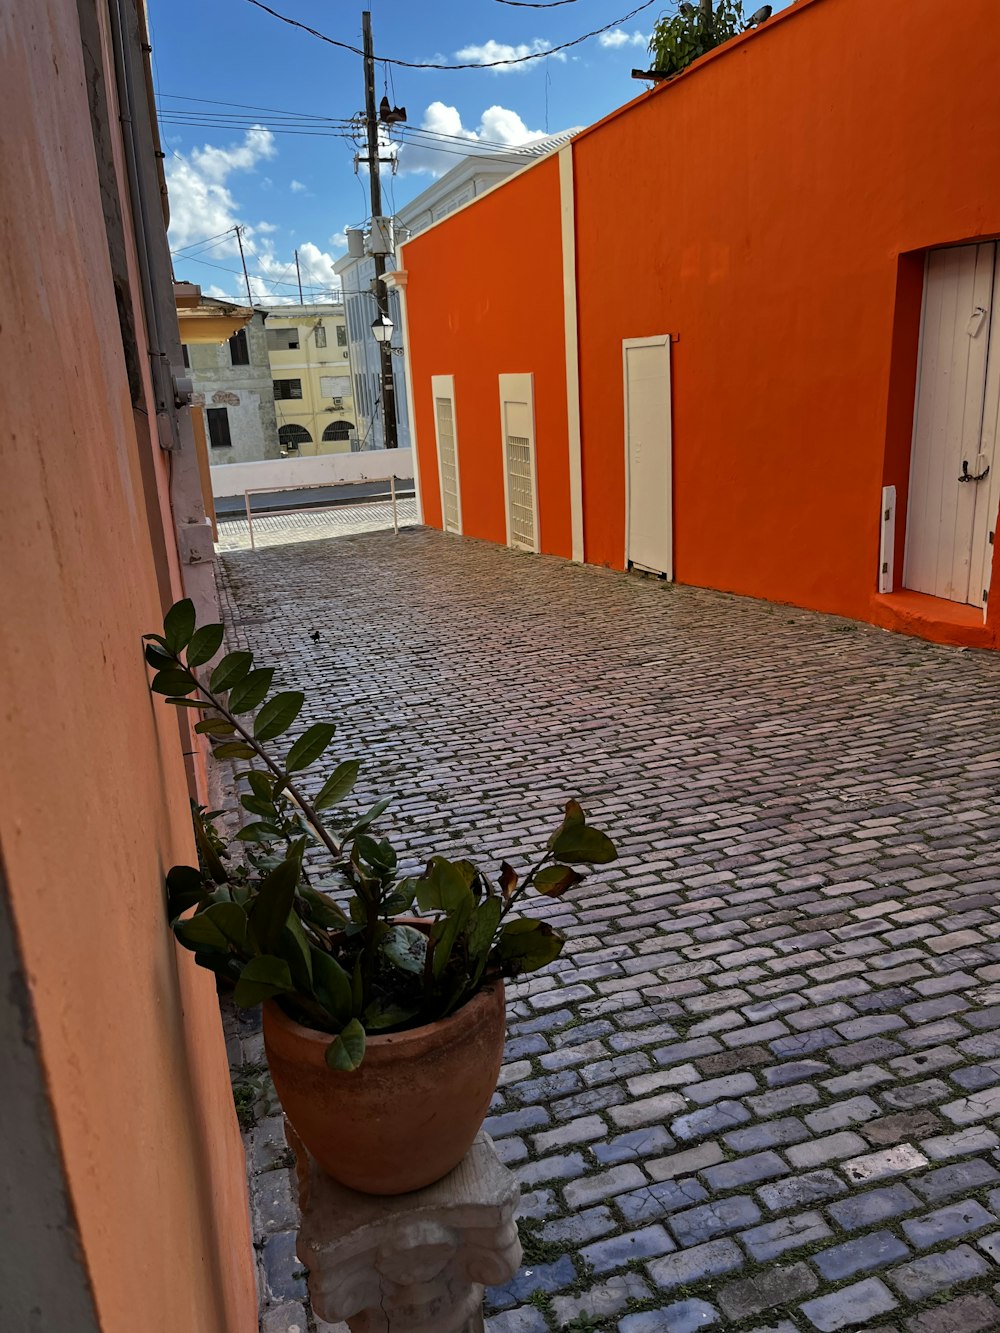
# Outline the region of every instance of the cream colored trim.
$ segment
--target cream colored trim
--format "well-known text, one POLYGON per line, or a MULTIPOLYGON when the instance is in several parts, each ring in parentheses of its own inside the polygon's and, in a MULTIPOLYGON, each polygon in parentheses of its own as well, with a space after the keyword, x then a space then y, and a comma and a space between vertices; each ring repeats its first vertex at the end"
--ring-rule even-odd
POLYGON ((530 422, 529 429, 529 453, 531 472, 531 488, 534 508, 533 519, 533 553, 540 553, 540 534, 541 518, 539 506, 534 396, 534 375, 530 373, 502 373, 498 376, 499 388, 501 428, 501 442, 506 532, 506 544, 517 549, 528 549, 519 546, 513 541, 511 525, 510 491, 507 444, 507 410, 510 403, 524 403, 527 407, 530 422))
POLYGON ((401 246, 398 252, 399 268, 386 276, 386 286, 398 291, 402 318, 401 338, 403 350, 403 362, 411 447, 414 473, 413 479, 418 523, 423 524, 424 520, 417 434, 417 421, 414 403, 414 390, 410 350, 407 292, 407 273, 403 266, 401 246))
POLYGON ((584 562, 584 519, 582 485, 582 451, 576 269, 574 178, 572 145, 568 144, 559 151, 559 167, 562 243, 563 288, 568 448, 568 467, 571 519, 571 559, 576 562, 584 562))
POLYGON ((451 406, 453 443, 455 456, 456 495, 458 535, 463 535, 461 471, 458 442, 458 427, 455 400, 454 375, 431 375, 431 388, 434 417, 436 451, 442 520, 442 531, 449 532, 441 452, 437 403, 438 398, 449 399, 451 406))

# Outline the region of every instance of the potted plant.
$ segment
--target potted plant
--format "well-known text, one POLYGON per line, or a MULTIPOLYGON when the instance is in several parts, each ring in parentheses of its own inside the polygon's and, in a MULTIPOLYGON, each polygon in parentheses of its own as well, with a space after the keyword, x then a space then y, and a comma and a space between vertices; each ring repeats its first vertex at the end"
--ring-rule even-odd
POLYGON ((393 845, 369 832, 388 799, 351 818, 336 813, 354 786, 360 765, 354 758, 338 762, 313 795, 307 795, 298 776, 321 760, 335 736, 333 722, 314 722, 287 748, 273 744, 293 726, 305 702, 299 690, 271 691, 275 668, 256 666, 249 650, 230 652, 208 671, 223 643, 222 625, 197 626, 193 603, 184 599, 167 612, 161 634, 145 635, 147 663, 156 670, 150 688, 175 706, 199 710, 195 731, 210 736, 217 758, 244 760, 242 806, 252 819, 235 835, 246 855, 233 859, 203 811, 194 812, 200 866, 174 866, 167 875, 168 914, 176 938, 203 965, 233 985, 235 1002, 244 1007, 263 1002, 265 1049, 275 1088, 292 1125, 324 1170, 349 1187, 376 1194, 403 1193, 439 1180, 464 1157, 483 1121, 499 1075, 505 1030, 504 979, 540 968, 560 955, 565 937, 545 922, 516 912, 530 891, 556 899, 583 878, 577 866, 609 863, 617 855, 613 844, 573 800, 535 863, 520 875, 505 861, 494 878, 469 861, 433 856, 419 876, 401 875, 393 845))

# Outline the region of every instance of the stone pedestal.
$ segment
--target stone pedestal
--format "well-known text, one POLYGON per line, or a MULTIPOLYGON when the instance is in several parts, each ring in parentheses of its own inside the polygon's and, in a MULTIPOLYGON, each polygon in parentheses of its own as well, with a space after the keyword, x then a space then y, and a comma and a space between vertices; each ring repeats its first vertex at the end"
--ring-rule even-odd
MULTIPOLYGON (((514 1218, 520 1192, 517 1181, 498 1159, 491 1139, 481 1131, 466 1157, 446 1178, 420 1191, 392 1197, 361 1194, 344 1187, 323 1173, 286 1122, 286 1133, 296 1159, 302 1217, 297 1250, 299 1260, 309 1270, 308 1285, 314 1313, 327 1322, 345 1321, 352 1333, 483 1333, 483 1288, 507 1282, 518 1269, 522 1253, 514 1218)), ((420 1153, 419 1143, 400 1145, 399 1151, 420 1153)))

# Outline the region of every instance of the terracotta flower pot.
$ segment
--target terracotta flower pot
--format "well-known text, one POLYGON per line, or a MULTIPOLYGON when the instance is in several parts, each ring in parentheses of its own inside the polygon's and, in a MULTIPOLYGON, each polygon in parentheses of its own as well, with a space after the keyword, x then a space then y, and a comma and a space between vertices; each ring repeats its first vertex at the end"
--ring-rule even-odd
POLYGON ((272 1001, 265 1002, 263 1029, 267 1059, 276 1090, 290 1123, 322 1168, 340 1183, 366 1194, 396 1195, 423 1188, 444 1176, 464 1158, 485 1118, 501 1067, 505 1032, 505 999, 503 982, 489 984, 450 1017, 405 1032, 368 1038, 363 1064, 351 1074, 329 1069, 323 1058, 331 1036, 295 1023, 272 1001))

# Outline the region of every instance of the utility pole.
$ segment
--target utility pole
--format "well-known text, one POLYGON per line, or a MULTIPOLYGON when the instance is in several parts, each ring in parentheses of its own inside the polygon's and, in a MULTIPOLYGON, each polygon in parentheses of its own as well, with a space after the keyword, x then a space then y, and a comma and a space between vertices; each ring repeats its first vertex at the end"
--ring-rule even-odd
MULTIPOLYGON (((375 68, 370 11, 364 11, 362 16, 363 32, 365 90, 365 119, 367 135, 367 161, 369 168, 371 212, 374 220, 382 216, 378 127, 375 97, 375 68)), ((398 447, 395 395, 391 348, 389 342, 379 342, 385 447, 393 450, 398 447)), ((373 256, 376 275, 374 295, 379 314, 388 318, 388 303, 384 277, 386 267, 385 254, 375 252, 373 256)))
POLYGON ((235 230, 238 242, 241 259, 245 280, 248 299, 248 304, 252 307, 253 301, 243 248, 242 239, 242 226, 236 226, 235 230))
POLYGON ((304 305, 298 251, 296 248, 294 252, 298 288, 300 300, 300 305, 304 305))

